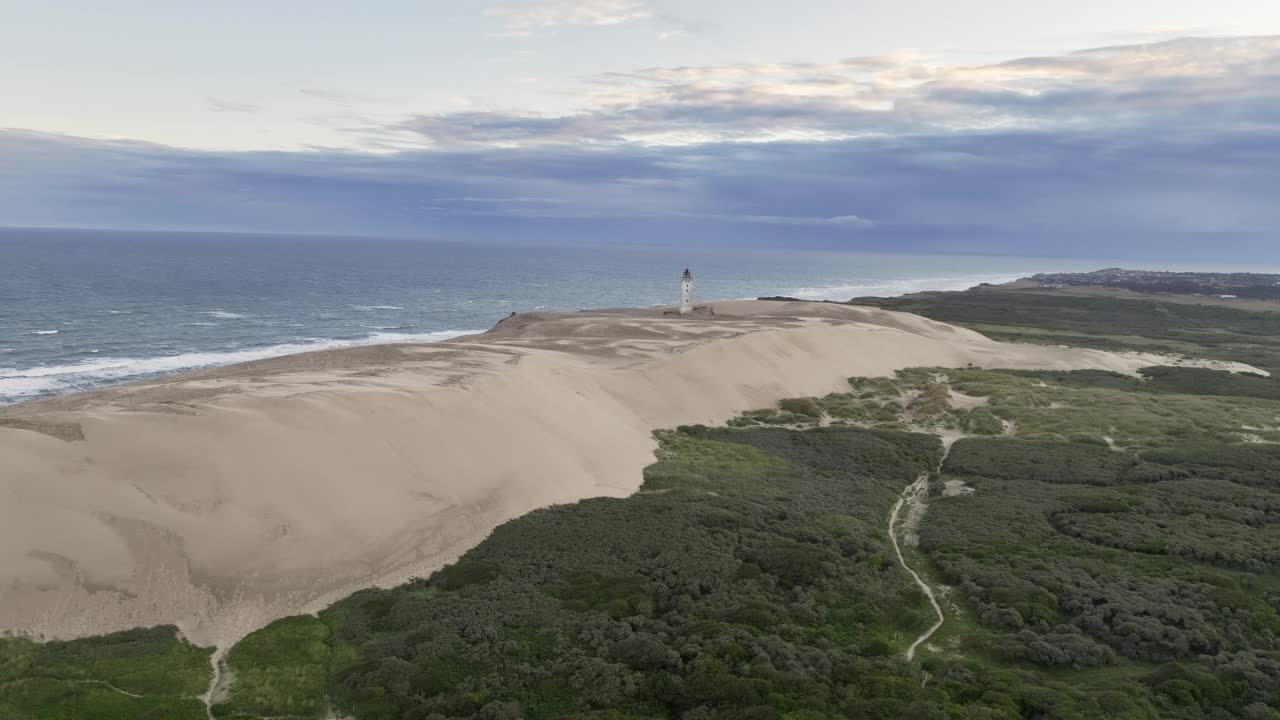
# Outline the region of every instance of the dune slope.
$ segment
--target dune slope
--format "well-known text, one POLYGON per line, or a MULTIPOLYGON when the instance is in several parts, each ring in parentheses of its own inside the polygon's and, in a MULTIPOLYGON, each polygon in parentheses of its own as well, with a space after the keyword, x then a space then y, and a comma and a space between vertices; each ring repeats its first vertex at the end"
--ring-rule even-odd
POLYGON ((494 526, 536 508, 596 496, 623 496, 639 487, 642 469, 653 460, 654 428, 723 421, 739 411, 771 404, 782 398, 844 390, 850 375, 882 375, 911 365, 1133 370, 1149 361, 1105 352, 996 343, 966 330, 901 313, 836 305, 781 302, 714 302, 714 313, 679 318, 653 309, 513 316, 487 333, 442 343, 354 348, 283 357, 0 409, 0 630, 61 638, 164 623, 176 623, 193 642, 224 646, 278 617, 315 610, 361 587, 392 584, 433 571, 482 539, 494 526))

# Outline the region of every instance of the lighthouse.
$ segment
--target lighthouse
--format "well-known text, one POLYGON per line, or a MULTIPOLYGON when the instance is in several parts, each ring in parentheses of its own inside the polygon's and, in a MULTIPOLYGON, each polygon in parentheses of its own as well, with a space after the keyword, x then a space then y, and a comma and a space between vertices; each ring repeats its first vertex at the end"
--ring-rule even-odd
POLYGON ((681 299, 679 309, 679 314, 690 314, 693 310, 693 277, 689 269, 685 269, 681 282, 681 299))

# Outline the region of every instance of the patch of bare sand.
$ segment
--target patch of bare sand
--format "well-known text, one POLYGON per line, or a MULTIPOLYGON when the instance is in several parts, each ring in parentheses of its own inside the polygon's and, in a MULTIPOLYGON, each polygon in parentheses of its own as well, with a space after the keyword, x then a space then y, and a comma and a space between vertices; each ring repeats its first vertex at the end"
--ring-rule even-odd
POLYGON ((1209 369, 1239 374, 1247 373, 1270 377, 1269 372, 1251 365, 1239 362, 1190 357, 1178 355, 1150 353, 1127 352, 1122 355, 1141 361, 1142 367, 1149 366, 1166 366, 1209 369))
POLYGON ((669 317, 660 309, 516 315, 484 334, 436 344, 362 347, 286 356, 0 409, 0 630, 62 638, 163 623, 176 623, 193 642, 225 646, 278 617, 317 610, 361 587, 393 585, 431 572, 482 540, 496 525, 534 509, 594 496, 624 496, 637 490, 655 448, 652 430, 687 423, 713 423, 784 398, 846 390, 846 377, 885 375, 910 366, 1134 370, 1141 361, 1098 351, 996 343, 970 331, 902 313, 828 304, 747 301, 712 304, 715 316, 669 317))
POLYGON ((957 409, 972 409, 985 406, 989 404, 990 398, 986 397, 965 395, 953 389, 949 389, 949 398, 951 407, 957 409))

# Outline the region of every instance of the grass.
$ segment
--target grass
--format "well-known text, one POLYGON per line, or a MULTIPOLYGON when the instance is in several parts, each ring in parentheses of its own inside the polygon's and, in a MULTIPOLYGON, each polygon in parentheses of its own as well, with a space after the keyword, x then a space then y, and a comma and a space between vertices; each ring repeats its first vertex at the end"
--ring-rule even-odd
POLYGON ((8 720, 202 720, 206 717, 204 704, 195 698, 153 697, 133 698, 104 686, 82 681, 69 681, 46 678, 29 678, 8 683, 0 691, 0 716, 8 720))
POLYGON ((1224 298, 1205 295, 1182 295, 1166 293, 1141 293, 1121 288, 1093 287, 1080 287, 1046 288, 1027 288, 1016 290, 1020 292, 1046 294, 1056 296, 1091 297, 1127 299, 1157 300, 1162 303, 1170 303, 1214 307, 1223 307, 1253 312, 1280 312, 1280 303, 1274 300, 1241 298, 1224 298))
POLYGON ((937 600, 943 611, 944 622, 931 637, 917 649, 917 660, 921 661, 929 655, 940 655, 952 658, 966 658, 991 661, 985 650, 993 633, 978 622, 972 610, 962 606, 961 599, 948 587, 924 554, 915 546, 902 546, 904 560, 935 592, 937 600))
POLYGON ((1038 289, 978 288, 960 293, 922 293, 896 298, 857 298, 852 303, 921 314, 932 319, 964 326, 1002 340, 1119 350, 1177 352, 1207 358, 1248 363, 1267 370, 1280 370, 1280 313, 1274 311, 1280 304, 1261 313, 1254 303, 1162 295, 1122 297, 1107 293, 1046 291, 1038 289))
POLYGON ((195 647, 178 636, 174 627, 164 626, 71 641, 39 644, 24 639, 0 638, 0 718, 19 720, 85 720, 133 720, 147 718, 186 720, 205 717, 204 704, 197 698, 207 689, 211 675, 209 660, 212 649, 195 647))
POLYGON ((224 665, 231 678, 229 693, 213 707, 215 717, 266 716, 277 718, 321 718, 330 712, 327 689, 330 676, 335 664, 346 660, 348 656, 341 644, 333 642, 330 625, 317 616, 295 616, 278 620, 251 634, 235 645, 225 658, 224 665))
POLYGON ((681 490, 706 493, 732 492, 747 486, 759 490, 774 488, 772 492, 783 492, 768 480, 785 473, 787 469, 785 462, 756 448, 743 444, 701 442, 699 438, 703 435, 701 428, 694 427, 682 432, 660 432, 659 462, 645 468, 642 492, 681 490))
MULTIPOLYGON (((1280 381, 1198 368, 1157 367, 1147 369, 1148 379, 1092 371, 1070 372, 1026 372, 968 369, 919 368, 900 371, 892 378, 852 378, 850 391, 814 400, 814 404, 831 420, 891 430, 919 429, 960 431, 977 435, 1000 435, 1010 428, 1019 439, 1113 445, 1136 450, 1163 447, 1189 440, 1231 443, 1245 441, 1280 443, 1280 399, 1280 381), (967 409, 950 407, 948 390, 987 399, 986 405, 967 409)), ((743 414, 734 423, 741 426, 771 423, 763 414, 769 410, 743 414)), ((810 416, 794 416, 811 425, 817 421, 810 416)))

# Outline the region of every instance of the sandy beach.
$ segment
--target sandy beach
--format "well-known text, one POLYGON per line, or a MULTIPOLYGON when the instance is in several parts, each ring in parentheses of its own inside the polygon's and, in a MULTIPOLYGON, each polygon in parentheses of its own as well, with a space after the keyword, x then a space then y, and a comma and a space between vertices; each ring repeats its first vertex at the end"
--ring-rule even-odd
POLYGON ((1150 361, 1106 352, 996 343, 970 331, 911 315, 832 304, 738 301, 710 303, 715 315, 675 316, 658 309, 519 314, 483 334, 432 344, 359 347, 281 357, 0 408, 0 631, 63 638, 163 623, 176 623, 193 642, 223 646, 279 617, 319 609, 353 591, 429 574, 483 539, 495 526, 536 508, 596 496, 624 496, 636 490, 655 449, 652 430, 681 424, 722 422, 738 411, 770 405, 782 398, 845 390, 849 375, 882 375, 910 366, 1137 369, 1150 361))

